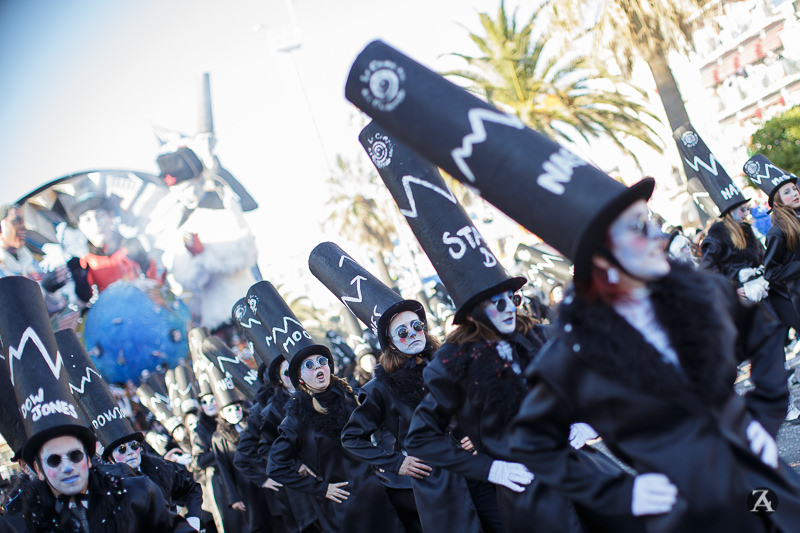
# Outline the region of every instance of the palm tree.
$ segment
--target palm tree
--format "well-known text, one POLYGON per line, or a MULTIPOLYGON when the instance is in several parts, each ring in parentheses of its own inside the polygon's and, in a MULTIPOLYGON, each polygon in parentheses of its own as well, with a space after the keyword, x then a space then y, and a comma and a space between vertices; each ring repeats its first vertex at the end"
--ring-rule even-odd
POLYGON ((693 48, 692 39, 693 29, 705 18, 712 14, 719 4, 710 0, 605 0, 599 3, 594 0, 552 0, 557 26, 569 30, 590 33, 593 38, 592 50, 598 53, 609 52, 626 77, 630 77, 635 57, 641 57, 646 61, 651 70, 672 131, 689 121, 682 97, 667 60, 668 53, 672 51, 687 53, 693 48), (585 14, 592 10, 597 13, 596 22, 587 29, 584 22, 585 14))
POLYGON ((345 160, 341 155, 337 155, 336 167, 337 171, 329 177, 328 182, 333 194, 326 204, 332 210, 323 223, 323 228, 334 224, 339 233, 365 246, 374 252, 380 277, 385 284, 391 287, 395 284, 389 273, 384 254, 393 250, 397 232, 386 209, 396 209, 390 195, 378 178, 375 172, 364 171, 359 163, 353 164, 345 160))
POLYGON ((644 92, 633 87, 587 56, 565 51, 562 46, 567 42, 547 30, 539 29, 545 26, 542 14, 548 3, 542 4, 524 25, 518 28, 515 12, 509 20, 502 1, 495 20, 485 13, 479 15, 486 36, 470 33, 470 37, 482 53, 481 57, 453 54, 466 60, 472 69, 449 71, 443 75, 458 76, 471 82, 469 90, 484 95, 488 101, 517 115, 524 123, 554 139, 574 143, 578 137, 588 142, 589 138, 606 137, 625 153, 635 157, 624 141, 628 135, 661 152, 658 136, 647 121, 659 122, 644 106, 644 92))

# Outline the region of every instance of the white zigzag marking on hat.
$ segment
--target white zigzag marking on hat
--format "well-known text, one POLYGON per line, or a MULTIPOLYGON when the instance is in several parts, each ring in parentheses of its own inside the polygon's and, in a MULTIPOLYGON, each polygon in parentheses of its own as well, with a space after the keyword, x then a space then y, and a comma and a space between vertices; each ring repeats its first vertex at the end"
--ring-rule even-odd
POLYGON ((354 282, 356 285, 357 297, 347 296, 342 296, 341 299, 343 304, 352 312, 353 312, 348 303, 348 302, 357 303, 362 303, 363 299, 360 283, 363 279, 365 282, 367 278, 360 275, 358 275, 350 282, 351 286, 354 282))
POLYGON ((689 161, 689 159, 684 156, 684 160, 694 171, 699 172, 699 166, 703 167, 708 171, 715 176, 718 176, 717 164, 717 160, 713 154, 709 152, 709 160, 710 166, 701 159, 696 155, 693 157, 693 161, 689 161))
POLYGON ((21 360, 22 355, 29 340, 34 343, 56 379, 59 378, 63 365, 63 361, 60 352, 56 350, 56 359, 54 363, 43 343, 34 329, 29 326, 22 334, 18 347, 9 346, 9 370, 12 386, 15 386, 15 377, 13 369, 14 359, 21 360))
POLYGON ((285 334, 288 333, 289 327, 289 322, 293 322, 296 324, 304 331, 302 324, 298 321, 290 317, 286 316, 283 319, 283 328, 275 327, 273 329, 273 338, 275 338, 275 331, 280 332, 285 334))
POLYGON ((411 189, 411 183, 415 183, 430 189, 439 194, 454 204, 457 204, 457 201, 453 194, 450 190, 441 188, 425 180, 409 175, 401 177, 402 184, 408 200, 410 209, 400 209, 401 214, 402 214, 408 218, 416 218, 418 214, 417 211, 414 196, 411 189))
POLYGON ((248 318, 246 323, 240 320, 239 323, 242 327, 249 329, 251 329, 254 323, 255 324, 262 325, 262 323, 258 320, 254 318, 248 318))
POLYGON ((86 368, 85 377, 81 377, 80 383, 77 387, 70 383, 69 384, 71 394, 77 392, 83 395, 85 392, 85 383, 91 383, 92 379, 90 374, 94 374, 102 379, 102 376, 96 371, 92 368, 87 366, 86 368))
POLYGON ((554 259, 560 263, 565 262, 557 256, 549 255, 551 254, 542 253, 542 257, 543 261, 538 262, 532 266, 538 270, 540 270, 545 267, 555 268, 555 263, 551 260, 554 259))
POLYGON ((472 155, 472 147, 483 142, 487 139, 487 133, 483 123, 486 121, 493 122, 523 130, 525 127, 521 120, 517 117, 508 115, 488 109, 480 108, 473 108, 468 111, 468 119, 472 131, 463 137, 461 146, 452 150, 451 155, 455 163, 461 171, 470 182, 475 182, 475 178, 470 168, 464 160, 472 155))
POLYGON ((193 388, 193 386, 190 382, 185 389, 181 389, 176 386, 177 389, 179 394, 183 396, 187 395, 193 388))

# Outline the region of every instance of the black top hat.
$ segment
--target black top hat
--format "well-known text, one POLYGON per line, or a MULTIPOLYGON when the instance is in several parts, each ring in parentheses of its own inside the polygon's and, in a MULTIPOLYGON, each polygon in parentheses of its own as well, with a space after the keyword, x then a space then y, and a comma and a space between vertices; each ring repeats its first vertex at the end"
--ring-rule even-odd
POLYGON ((40 287, 35 281, 20 276, 11 276, 0 279, 0 336, 3 342, 3 353, 27 437, 22 449, 22 458, 31 466, 42 444, 56 436, 71 435, 82 441, 88 454, 93 454, 95 450, 95 438, 83 413, 70 392, 68 379, 63 360, 51 328, 47 311, 40 287))
POLYGON ((277 387, 283 387, 283 383, 279 374, 281 364, 285 361, 284 355, 278 355, 270 364, 267 369, 267 373, 269 381, 273 385, 277 387))
POLYGON ((309 257, 309 267, 313 275, 318 279, 360 320, 378 336, 382 349, 386 349, 391 344, 387 333, 388 322, 396 315, 405 310, 414 311, 424 322, 426 318, 422 304, 414 300, 405 300, 366 270, 333 242, 324 242, 314 248, 309 257))
POLYGON ((254 355, 259 362, 269 365, 276 356, 280 355, 280 351, 274 343, 273 344, 266 329, 257 318, 255 306, 256 302, 251 306, 246 297, 237 301, 232 308, 232 316, 234 320, 242 329, 246 338, 251 344, 254 355))
POLYGON ((721 217, 747 201, 739 189, 692 126, 688 122, 674 131, 673 136, 680 152, 686 164, 693 170, 714 203, 716 207, 714 214, 721 217))
POLYGON ((209 334, 207 328, 194 328, 187 333, 190 354, 192 362, 192 368, 198 387, 197 393, 199 398, 214 393, 211 376, 207 373, 206 368, 211 364, 202 352, 202 340, 209 334))
POLYGON ((156 381, 151 380, 141 384, 137 389, 137 394, 143 406, 147 408, 153 415, 158 422, 161 423, 170 434, 182 423, 180 418, 174 415, 171 408, 169 399, 166 392, 166 387, 162 391, 156 381), (156 384, 156 390, 152 387, 156 384))
POLYGON ((8 366, 4 355, 0 354, 2 361, 0 365, 0 406, 0 432, 15 454, 12 460, 16 460, 20 454, 27 437, 14 390, 12 386, 8 366))
POLYGON ((278 346, 289 362, 289 371, 292 382, 296 388, 299 384, 299 372, 301 363, 307 356, 317 354, 326 356, 332 363, 332 358, 329 348, 315 342, 271 283, 267 281, 260 281, 251 286, 247 294, 248 301, 254 300, 258 318, 268 331, 272 343, 278 346))
POLYGON ((527 281, 522 277, 510 278, 443 180, 437 168, 383 130, 374 120, 362 130, 359 138, 420 244, 431 261, 456 305, 455 323, 460 323, 478 302, 496 293, 520 289, 527 281))
MULTIPOLYGON (((172 393, 176 394, 176 402, 173 403, 173 412, 177 403, 181 416, 198 411, 200 407, 198 399, 198 389, 195 377, 191 368, 183 364, 179 364, 172 370, 171 375, 172 384, 168 378, 167 383, 168 387, 173 386, 173 391, 168 390, 172 402, 172 393)), ((170 377, 169 372, 164 378, 170 377)))
POLYGON ((224 374, 212 360, 204 355, 201 355, 192 361, 196 374, 200 380, 201 392, 202 397, 204 392, 205 382, 210 387, 210 391, 216 398, 220 408, 236 403, 244 401, 245 398, 241 391, 237 388, 230 374, 224 374))
POLYGON ((204 368, 211 378, 214 391, 221 406, 228 405, 224 403, 225 399, 219 396, 218 392, 229 390, 228 382, 233 383, 240 393, 250 400, 254 399, 259 387, 257 371, 251 368, 219 338, 209 334, 207 328, 195 328, 189 331, 190 344, 194 346, 192 350, 196 351, 199 342, 199 357, 196 358, 193 352, 193 364, 197 365, 200 359, 199 365, 204 368), (216 373, 211 373, 202 363, 203 357, 215 367, 216 373), (217 383, 217 373, 226 382, 223 386, 217 383))
POLYGON ((646 179, 629 188, 589 164, 540 133, 528 128, 516 117, 504 113, 380 41, 373 41, 358 55, 349 74, 345 91, 346 97, 396 138, 462 182, 478 189, 483 197, 574 262, 576 279, 586 279, 590 270, 590 258, 602 242, 609 223, 636 200, 649 198, 654 188, 654 180, 646 179))
POLYGON ((768 196, 768 204, 772 208, 775 196, 779 188, 786 182, 797 183, 797 176, 778 167, 771 163, 771 161, 762 154, 756 154, 747 161, 743 167, 743 171, 750 179, 755 184, 768 196))
POLYGON ((69 379, 70 390, 91 423, 93 429, 103 447, 103 458, 107 459, 113 449, 120 444, 134 440, 141 442, 145 439, 142 433, 135 431, 130 421, 124 414, 72 328, 58 331, 55 335, 59 350, 62 354, 69 379))

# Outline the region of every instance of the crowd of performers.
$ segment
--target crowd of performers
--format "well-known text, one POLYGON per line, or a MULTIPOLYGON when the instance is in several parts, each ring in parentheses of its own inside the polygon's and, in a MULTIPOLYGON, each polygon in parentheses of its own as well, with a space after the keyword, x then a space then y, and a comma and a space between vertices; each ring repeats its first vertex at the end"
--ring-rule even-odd
POLYGON ((689 125, 675 133, 683 156, 692 163, 720 214, 702 244, 702 261, 672 261, 666 252, 675 239, 651 221, 647 203, 656 185, 651 178, 627 187, 378 40, 358 55, 346 86, 346 97, 373 119, 359 138, 449 293, 457 310, 446 338, 434 338, 423 303, 399 296, 333 242, 320 243, 309 255, 308 268, 379 340, 378 363, 366 383, 341 378, 330 346, 314 340, 269 281, 255 282, 230 310, 253 348, 257 373, 203 326, 189 332, 190 362, 144 377, 135 394, 156 421, 148 433, 126 416, 71 328, 53 332, 39 285, 18 275, 0 279, 0 335, 3 341, 2 430, 24 470, 6 496, 0 531, 114 531, 473 532, 800 531, 800 476, 779 457, 775 439, 789 403, 785 351, 789 330, 797 327, 800 308, 800 197, 795 178, 759 155, 746 162, 743 169, 767 196, 773 222, 763 245, 746 220, 746 200, 689 125), (568 258, 574 266, 573 285, 546 324, 522 312, 520 292, 527 279, 509 276, 441 178, 437 166, 477 189, 481 195, 568 258), (734 390, 738 367, 749 361, 751 387, 744 393, 734 390))

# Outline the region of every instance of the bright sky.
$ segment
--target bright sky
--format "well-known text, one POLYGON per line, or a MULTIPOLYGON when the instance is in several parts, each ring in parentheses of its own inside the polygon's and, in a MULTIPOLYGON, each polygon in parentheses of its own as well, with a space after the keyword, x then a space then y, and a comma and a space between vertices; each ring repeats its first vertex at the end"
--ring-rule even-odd
POLYGON ((466 28, 479 29, 478 12, 496 13, 498 0, 385 0, 333 2, 326 0, 139 0, 135 2, 26 0, 0 2, 0 162, 0 203, 13 201, 46 182, 69 173, 96 168, 127 168, 157 173, 156 158, 158 147, 152 125, 194 134, 197 128, 200 79, 203 72, 210 72, 218 157, 261 204, 249 221, 258 238, 262 266, 271 256, 286 255, 303 267, 310 249, 321 240, 318 223, 326 196, 325 181, 338 153, 352 158, 364 153, 357 139, 361 124, 357 110, 343 98, 345 80, 354 57, 371 39, 380 38, 436 70, 461 64, 438 56, 451 52, 474 52, 466 28), (300 28, 303 44, 290 54, 271 51, 270 36, 291 26, 292 14, 300 28))

